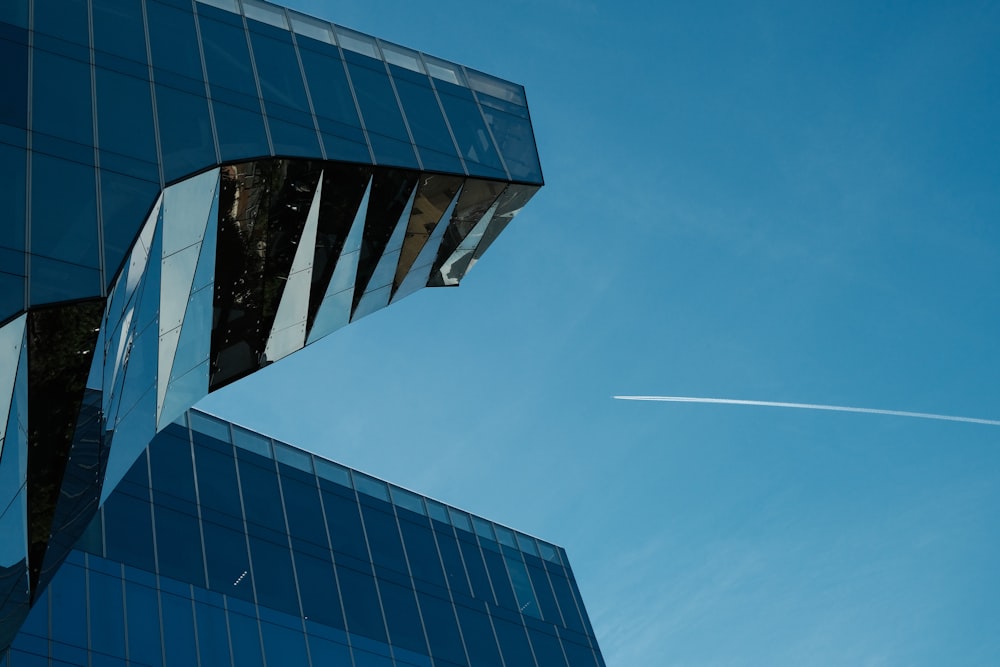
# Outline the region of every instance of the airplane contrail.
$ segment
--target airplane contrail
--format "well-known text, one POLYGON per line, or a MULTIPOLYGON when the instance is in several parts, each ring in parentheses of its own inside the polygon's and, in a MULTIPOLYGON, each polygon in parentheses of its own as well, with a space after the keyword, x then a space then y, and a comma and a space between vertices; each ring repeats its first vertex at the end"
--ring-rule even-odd
POLYGON ((623 400, 713 404, 743 405, 842 412, 872 414, 958 422, 971 423, 995 426, 1000 426, 1000 420, 917 412, 831 405, 783 402, 737 399, 669 396, 613 396, 614 399, 623 400))

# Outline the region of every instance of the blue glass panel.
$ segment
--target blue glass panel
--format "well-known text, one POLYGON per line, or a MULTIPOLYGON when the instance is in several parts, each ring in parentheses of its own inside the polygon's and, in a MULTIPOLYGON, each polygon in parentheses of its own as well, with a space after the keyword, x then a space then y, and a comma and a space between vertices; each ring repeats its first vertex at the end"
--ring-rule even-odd
POLYGON ((497 603, 502 607, 510 609, 517 609, 518 605, 516 603, 508 576, 504 564, 502 556, 498 553, 484 548, 483 553, 494 592, 497 598, 497 603))
POLYGON ((36 49, 33 58, 33 75, 32 126, 34 131, 66 139, 83 145, 93 145, 93 125, 91 99, 91 80, 89 64, 36 49), (59 86, 51 85, 58 80, 59 86))
POLYGON ((517 555, 505 554, 504 558, 514 588, 518 610, 527 615, 537 618, 541 618, 541 613, 533 591, 527 570, 524 564, 517 555))
POLYGON ((442 587, 446 585, 441 563, 432 532, 428 527, 418 525, 401 519, 400 525, 412 574, 414 578, 420 579, 442 587))
POLYGON ((108 559, 150 571, 154 571, 154 561, 150 504, 146 497, 136 497, 121 488, 112 494, 104 506, 105 521, 108 527, 106 538, 108 559))
POLYGON ((399 534, 394 516, 362 504, 362 512, 372 558, 374 564, 400 572, 406 572, 406 561, 403 552, 399 534))
POLYGON ((494 598, 480 549, 475 543, 460 539, 459 544, 475 597, 486 601, 493 602, 494 598))
POLYGON ((306 540, 323 547, 327 546, 326 528, 323 523, 322 510, 320 504, 319 491, 315 484, 306 484, 302 482, 284 477, 281 481, 288 521, 290 534, 299 539, 306 540))
POLYGON ((82 567, 69 563, 64 563, 50 585, 52 620, 52 639, 57 642, 77 646, 87 647, 87 627, 79 620, 86 617, 86 572, 82 567))
POLYGON ((217 87, 226 88, 256 98, 258 93, 251 66, 246 34, 242 26, 236 26, 215 20, 226 13, 211 7, 199 7, 199 22, 204 49, 208 79, 214 95, 217 87))
POLYGON ((230 661, 225 612, 223 609, 210 604, 198 603, 196 607, 196 614, 198 633, 198 647, 201 660, 200 664, 204 667, 213 667, 229 665, 230 661))
POLYGON ((456 609, 463 634, 469 653, 470 663, 481 667, 501 667, 502 663, 493 630, 488 617, 484 614, 457 604, 456 609))
POLYGON ((19 35, 23 34, 24 43, 0 39, 0 60, 4 65, 0 70, 0 89, 6 91, 4 95, 0 96, 0 123, 17 127, 27 127, 27 92, 28 70, 28 52, 26 31, 17 31, 19 35))
POLYGON ((188 583, 204 586, 204 571, 202 559, 202 546, 198 520, 194 516, 157 505, 155 509, 156 534, 159 570, 161 574, 188 583))
POLYGON ((231 445, 227 445, 229 453, 218 452, 205 446, 198 446, 199 440, 210 437, 195 432, 195 454, 200 502, 203 508, 222 513, 240 521, 242 517, 239 489, 237 484, 236 471, 231 445))
POLYGON ((270 153, 264 126, 264 121, 259 109, 259 102, 256 110, 214 101, 213 108, 218 135, 221 156, 223 161, 230 161, 264 156, 270 153))
POLYGON ((427 648, 414 591, 408 588, 381 579, 379 586, 391 643, 395 646, 426 654, 427 648))
POLYGON ((523 665, 535 665, 526 634, 526 629, 522 626, 494 617, 493 621, 496 633, 506 664, 523 665))
POLYGON ((552 623, 561 625, 562 621, 556 601, 551 589, 547 575, 542 567, 533 563, 529 556, 527 567, 541 612, 544 619, 552 623))
POLYGON ((90 635, 92 649, 97 652, 124 658, 125 654, 124 639, 125 635, 123 601, 123 591, 121 579, 90 571, 89 576, 89 590, 91 629, 90 635))
POLYGON ((538 183, 542 182, 542 175, 530 121, 526 118, 487 108, 484 111, 486 119, 497 141, 512 179, 538 183))
POLYGON ((302 599, 303 613, 306 618, 328 626, 344 629, 345 625, 339 603, 339 599, 332 562, 318 559, 295 551, 296 570, 302 599))
POLYGON ((264 36, 256 31, 251 31, 250 35, 262 96, 266 103, 275 103, 295 109, 308 109, 308 103, 294 47, 288 33, 272 33, 274 38, 264 36))
POLYGON ((94 44, 95 49, 115 54, 142 63, 146 62, 146 47, 141 4, 130 0, 92 0, 94 44))
POLYGON ((440 94, 441 101, 470 174, 494 178, 507 178, 488 133, 478 106, 474 100, 470 91, 462 87, 442 81, 436 81, 436 86, 440 94))
POLYGON ((27 28, 28 24, 28 0, 10 0, 7 2, 0 3, 0 21, 23 28, 27 28))
POLYGON ((258 603, 298 616, 300 611, 288 546, 275 544, 269 541, 251 536, 250 543, 254 572, 259 574, 254 577, 258 603))
POLYGON ((204 536, 209 584, 209 589, 246 600, 252 600, 253 593, 249 571, 250 567, 245 535, 240 531, 207 522, 204 522, 204 536))
POLYGON ((264 622, 261 626, 263 637, 266 657, 268 664, 277 665, 308 665, 308 660, 306 650, 305 637, 302 632, 264 622))
POLYGON ((53 260, 42 257, 30 256, 31 269, 29 305, 37 305, 92 296, 99 293, 101 277, 97 269, 71 264, 58 260, 53 260))
POLYGON ((233 653, 233 665, 260 665, 264 663, 261 652, 260 633, 257 619, 230 610, 229 619, 233 653))
POLYGON ((58 37, 62 39, 84 45, 89 45, 88 17, 87 4, 86 0, 34 0, 34 22, 33 27, 35 31, 58 37))
POLYGON ((31 253, 86 267, 96 268, 100 266, 97 236, 96 195, 96 180, 94 168, 35 153, 32 157, 32 210, 31 253))
POLYGON ((397 101, 382 62, 365 56, 351 53, 348 60, 348 68, 364 121, 378 163, 399 166, 416 167, 416 161, 397 101))
POLYGON ((472 595, 466 576, 457 541, 452 534, 439 531, 434 531, 447 578, 448 586, 454 593, 466 596, 472 595))
POLYGON ((580 618, 572 592, 568 582, 566 578, 556 573, 550 572, 550 577, 551 583, 561 610, 565 625, 567 627, 578 632, 585 632, 584 626, 580 618))
POLYGON ((152 57, 152 63, 156 69, 161 69, 177 73, 193 79, 202 79, 202 71, 199 46, 196 36, 193 14, 189 6, 186 11, 167 6, 154 0, 148 0, 146 4, 150 37, 150 46, 152 57))
POLYGON ((358 505, 355 500, 346 498, 324 489, 322 495, 332 546, 335 552, 347 554, 366 561, 369 557, 362 528, 358 505))
MULTIPOLYGON (((20 255, 25 249, 25 222, 26 150, 0 143, 0 181, 5 184, 5 194, 4 203, 5 217, 4 232, 0 238, 0 248, 9 248, 17 251, 7 255, 0 252, 0 271, 10 273, 25 275, 24 258, 20 255)), ((0 101, 0 105, 4 104, 5 96, 0 101)))
POLYGON ((436 659, 443 659, 456 664, 466 664, 467 661, 456 623, 455 612, 451 603, 431 595, 417 592, 419 603, 423 618, 432 655, 436 659))
POLYGON ((215 153, 207 102, 204 98, 156 84, 156 104, 159 123, 164 179, 168 182, 175 181, 215 164, 215 153))
POLYGON ((529 627, 528 630, 530 639, 538 664, 547 667, 565 667, 566 664, 559 639, 547 633, 534 628, 529 627))
POLYGON ((172 502, 173 506, 189 509, 193 514, 196 501, 194 479, 191 455, 191 447, 188 441, 186 428, 163 433, 148 450, 150 458, 150 468, 152 472, 152 486, 155 501, 158 505, 163 502, 172 502), (184 502, 179 504, 178 500, 184 502))
POLYGON ((106 274, 109 278, 116 276, 140 229, 159 193, 159 185, 153 182, 133 178, 103 169, 100 174, 100 186, 102 198, 102 221, 104 236, 104 247, 106 274))
POLYGON ((254 490, 244 495, 245 510, 248 523, 263 526, 271 530, 286 534, 285 523, 277 481, 277 475, 272 461, 245 452, 240 450, 239 471, 242 488, 254 490), (250 462, 249 457, 269 465, 269 468, 263 468, 250 462))
POLYGON ((194 623, 191 600, 164 592, 161 596, 161 602, 166 661, 166 665, 196 665, 197 661, 194 623))
POLYGON ((338 667, 342 665, 346 666, 351 664, 350 650, 346 645, 318 637, 312 634, 308 638, 313 665, 322 666, 338 667))
POLYGON ((337 571, 347 619, 347 625, 352 634, 358 634, 381 641, 386 641, 386 636, 373 577, 349 568, 338 566, 337 571))
MULTIPOLYGON (((149 81, 104 69, 95 69, 97 94, 99 145, 101 150, 136 157, 155 165, 157 160, 153 129, 151 91, 149 81)), ((156 180, 158 176, 155 171, 143 175, 148 179, 156 180)))
POLYGON ((588 647, 569 641, 563 640, 562 644, 568 659, 568 664, 572 667, 595 667, 597 664, 593 651, 588 647))
POLYGON ((370 162, 370 156, 355 104, 348 85, 343 63, 336 48, 304 37, 299 37, 300 53, 316 115, 322 133, 328 159, 362 162, 370 162))
POLYGON ((456 154, 455 147, 443 117, 440 106, 427 77, 391 64, 390 69, 415 142, 420 153, 424 169, 463 173, 463 167, 456 154))
POLYGON ((126 581, 126 603, 129 627, 128 638, 129 655, 133 664, 150 665, 161 665, 162 661, 159 614, 156 590, 133 581, 126 581))
POLYGON ((6 273, 0 272, 0 320, 6 319, 9 316, 21 311, 25 306, 25 285, 26 279, 22 276, 13 275, 6 273))

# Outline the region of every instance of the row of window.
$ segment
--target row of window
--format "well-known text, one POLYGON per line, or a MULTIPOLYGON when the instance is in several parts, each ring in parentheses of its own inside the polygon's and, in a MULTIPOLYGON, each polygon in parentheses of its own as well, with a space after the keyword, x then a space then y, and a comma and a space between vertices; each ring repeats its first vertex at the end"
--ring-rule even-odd
POLYGON ((408 628, 394 620, 415 604, 413 592, 382 587, 381 597, 392 634, 391 643, 335 629, 307 618, 286 614, 199 589, 76 551, 38 602, 14 644, 5 667, 49 665, 88 665, 97 667, 185 665, 217 666, 280 665, 351 665, 358 667, 431 667, 535 665, 542 667, 596 667, 603 664, 591 649, 539 627, 484 613, 482 609, 431 602, 418 592, 425 626, 408 628))

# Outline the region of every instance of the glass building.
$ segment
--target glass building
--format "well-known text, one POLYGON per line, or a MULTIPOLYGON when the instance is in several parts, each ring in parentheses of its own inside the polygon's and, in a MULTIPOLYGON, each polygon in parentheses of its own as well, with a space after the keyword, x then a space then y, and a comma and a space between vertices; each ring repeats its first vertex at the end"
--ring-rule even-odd
POLYGON ((0 8, 0 179, 5 208, 0 233, 0 647, 6 647, 97 513, 155 437, 201 397, 425 286, 455 286, 543 183, 524 91, 516 84, 258 0, 2 0, 0 8))
POLYGON ((196 411, 190 411, 162 431, 126 474, 35 605, 0 666, 257 665, 386 667, 479 666, 597 667, 604 665, 563 549, 196 411))

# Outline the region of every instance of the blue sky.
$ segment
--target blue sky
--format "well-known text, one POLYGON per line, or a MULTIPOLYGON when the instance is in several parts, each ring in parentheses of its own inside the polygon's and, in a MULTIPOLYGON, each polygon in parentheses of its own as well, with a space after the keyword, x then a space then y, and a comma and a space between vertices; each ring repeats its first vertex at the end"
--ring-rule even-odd
POLYGON ((613 401, 613 394, 663 394, 822 403, 1000 418, 1000 8, 994 3, 655 3, 566 0, 494 3, 328 2, 295 0, 291 7, 525 84, 547 184, 456 290, 424 290, 203 401, 200 406, 377 475, 566 546, 609 665, 993 665, 1000 654, 1000 522, 1000 427, 890 417, 749 407, 613 401))

